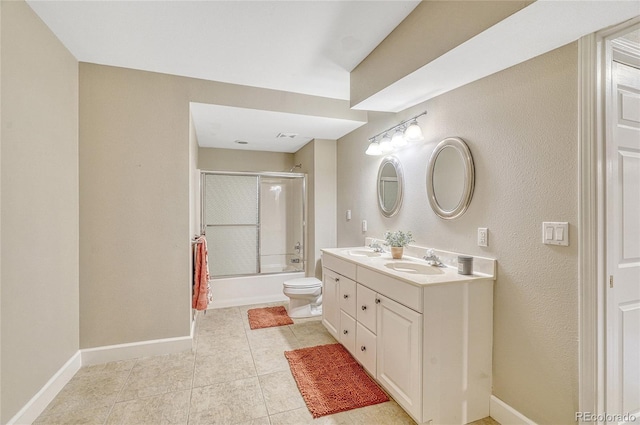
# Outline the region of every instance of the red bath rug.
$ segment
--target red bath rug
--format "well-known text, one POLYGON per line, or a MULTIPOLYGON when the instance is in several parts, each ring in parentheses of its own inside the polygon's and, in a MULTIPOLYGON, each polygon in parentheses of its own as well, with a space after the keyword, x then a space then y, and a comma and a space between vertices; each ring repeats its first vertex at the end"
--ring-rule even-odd
POLYGON ((284 306, 277 306, 275 307, 256 308, 248 310, 248 318, 251 330, 256 329, 279 326, 289 325, 294 323, 292 319, 289 316, 284 306))
POLYGON ((292 373, 309 410, 314 418, 389 401, 388 397, 341 344, 329 344, 284 352, 292 373))

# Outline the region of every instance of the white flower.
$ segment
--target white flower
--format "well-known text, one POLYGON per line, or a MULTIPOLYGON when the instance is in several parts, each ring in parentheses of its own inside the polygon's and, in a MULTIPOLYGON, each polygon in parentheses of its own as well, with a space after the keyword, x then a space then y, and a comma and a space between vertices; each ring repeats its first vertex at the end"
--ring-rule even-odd
POLYGON ((400 230, 392 232, 389 231, 385 232, 384 236, 385 240, 385 245, 396 247, 403 247, 414 241, 411 231, 404 232, 400 230))

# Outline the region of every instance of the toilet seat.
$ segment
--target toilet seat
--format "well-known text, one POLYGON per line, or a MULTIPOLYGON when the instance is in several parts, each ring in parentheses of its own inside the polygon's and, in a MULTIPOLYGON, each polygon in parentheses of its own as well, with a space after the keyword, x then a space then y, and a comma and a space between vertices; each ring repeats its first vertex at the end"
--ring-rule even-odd
POLYGON ((288 280, 283 283, 284 288, 293 289, 314 289, 318 288, 322 286, 322 282, 316 278, 312 277, 307 277, 303 278, 300 278, 288 280))

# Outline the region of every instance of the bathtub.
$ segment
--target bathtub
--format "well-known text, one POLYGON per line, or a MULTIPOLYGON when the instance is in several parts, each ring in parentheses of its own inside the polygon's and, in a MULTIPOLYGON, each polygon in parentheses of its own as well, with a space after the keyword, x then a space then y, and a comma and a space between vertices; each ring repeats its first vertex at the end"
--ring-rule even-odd
POLYGON ((286 280, 305 277, 305 272, 292 272, 288 273, 277 273, 224 278, 215 278, 210 280, 210 285, 213 299, 208 308, 212 309, 253 304, 273 302, 288 301, 288 297, 283 292, 283 282, 286 280))

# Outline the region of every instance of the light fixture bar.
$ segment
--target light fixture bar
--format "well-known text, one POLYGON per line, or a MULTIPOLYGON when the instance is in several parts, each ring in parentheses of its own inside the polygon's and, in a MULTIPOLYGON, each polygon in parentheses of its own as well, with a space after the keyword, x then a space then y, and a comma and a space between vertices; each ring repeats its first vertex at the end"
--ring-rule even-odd
POLYGON ((418 118, 422 116, 427 114, 427 110, 413 117, 403 121, 402 122, 387 129, 369 138, 369 141, 373 141, 378 137, 386 133, 389 133, 390 131, 400 127, 407 123, 417 119, 418 118))

